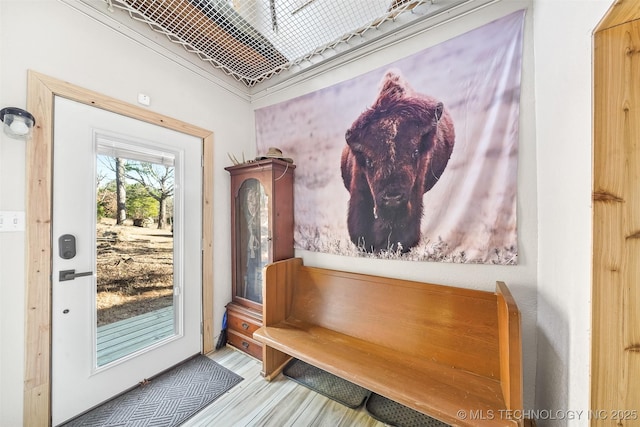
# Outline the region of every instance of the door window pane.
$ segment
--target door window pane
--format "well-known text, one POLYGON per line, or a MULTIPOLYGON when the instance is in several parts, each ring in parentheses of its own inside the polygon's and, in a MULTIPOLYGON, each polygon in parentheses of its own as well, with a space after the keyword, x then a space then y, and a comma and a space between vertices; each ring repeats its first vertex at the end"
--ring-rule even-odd
POLYGON ((174 285, 174 241, 173 237, 175 170, 173 165, 166 161, 158 163, 147 153, 142 160, 133 158, 135 151, 111 152, 119 157, 105 154, 99 147, 97 159, 96 241, 97 261, 96 315, 97 323, 97 367, 102 366, 157 343, 175 334, 174 285))

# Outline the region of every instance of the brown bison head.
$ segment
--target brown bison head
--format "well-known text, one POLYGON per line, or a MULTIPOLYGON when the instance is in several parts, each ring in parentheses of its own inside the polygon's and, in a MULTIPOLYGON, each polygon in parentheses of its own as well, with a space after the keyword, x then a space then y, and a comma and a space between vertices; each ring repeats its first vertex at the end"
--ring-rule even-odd
POLYGON ((362 192, 366 183, 372 199, 374 218, 389 221, 397 221, 408 216, 422 216, 422 195, 433 187, 443 173, 452 152, 454 141, 454 131, 451 119, 442 103, 431 97, 415 92, 397 72, 389 71, 383 78, 379 94, 374 104, 357 118, 345 135, 347 144, 343 150, 342 163, 342 173, 345 186, 353 194, 354 190, 362 192))

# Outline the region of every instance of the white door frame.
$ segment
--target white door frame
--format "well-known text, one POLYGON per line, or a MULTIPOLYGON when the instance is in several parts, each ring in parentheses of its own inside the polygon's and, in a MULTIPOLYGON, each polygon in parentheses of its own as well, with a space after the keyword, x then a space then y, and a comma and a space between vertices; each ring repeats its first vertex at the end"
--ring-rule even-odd
POLYGON ((213 132, 150 111, 30 70, 28 74, 28 91, 27 108, 37 121, 32 138, 27 144, 26 247, 26 273, 25 296, 26 305, 25 332, 24 408, 23 417, 24 426, 48 426, 51 422, 51 259, 52 172, 53 134, 53 97, 58 96, 201 138, 203 146, 203 191, 202 210, 203 267, 202 276, 203 354, 214 350, 213 332, 213 132))

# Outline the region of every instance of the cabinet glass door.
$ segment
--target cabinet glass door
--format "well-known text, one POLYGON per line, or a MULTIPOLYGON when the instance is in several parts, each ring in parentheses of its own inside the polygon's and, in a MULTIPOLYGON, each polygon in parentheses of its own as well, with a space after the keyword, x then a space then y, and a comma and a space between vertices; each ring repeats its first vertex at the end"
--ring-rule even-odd
POLYGON ((271 238, 269 228, 268 197, 260 181, 253 179, 248 179, 241 185, 236 202, 236 228, 237 241, 236 246, 237 253, 236 276, 236 296, 258 303, 262 304, 262 274, 263 268, 269 261, 270 242, 271 238))

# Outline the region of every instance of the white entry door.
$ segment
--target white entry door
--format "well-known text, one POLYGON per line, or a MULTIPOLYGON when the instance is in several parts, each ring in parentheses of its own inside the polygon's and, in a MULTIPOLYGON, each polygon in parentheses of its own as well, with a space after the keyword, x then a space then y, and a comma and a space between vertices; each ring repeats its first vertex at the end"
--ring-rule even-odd
POLYGON ((57 426, 201 351, 201 261, 202 139, 62 98, 55 97, 52 250, 52 423, 57 426), (127 219, 116 225, 118 209, 127 219), (126 197, 117 197, 119 184, 126 197))

